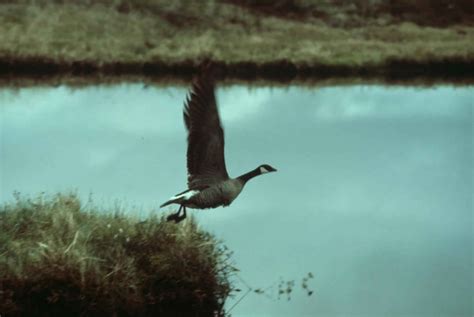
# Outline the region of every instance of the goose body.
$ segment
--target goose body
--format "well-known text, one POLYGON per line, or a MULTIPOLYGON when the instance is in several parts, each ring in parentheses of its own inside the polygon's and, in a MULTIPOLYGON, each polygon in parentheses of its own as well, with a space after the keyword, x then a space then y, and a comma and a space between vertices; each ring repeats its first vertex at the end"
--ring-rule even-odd
POLYGON ((189 189, 184 192, 172 197, 172 198, 161 206, 162 207, 173 203, 177 203, 186 207, 192 208, 203 209, 214 208, 222 206, 227 206, 239 195, 243 188, 244 184, 237 179, 228 179, 212 186, 200 189, 189 189))
POLYGON ((236 178, 230 178, 226 169, 224 155, 224 136, 217 108, 214 92, 214 82, 212 77, 207 71, 203 71, 193 82, 192 89, 185 102, 183 116, 188 135, 187 163, 188 175, 188 189, 172 197, 159 207, 163 207, 172 204, 180 204, 178 212, 169 216, 168 220, 178 222, 186 218, 186 207, 198 209, 204 209, 230 205, 241 192, 247 181, 256 176, 277 170, 267 164, 261 165, 255 169, 236 178))

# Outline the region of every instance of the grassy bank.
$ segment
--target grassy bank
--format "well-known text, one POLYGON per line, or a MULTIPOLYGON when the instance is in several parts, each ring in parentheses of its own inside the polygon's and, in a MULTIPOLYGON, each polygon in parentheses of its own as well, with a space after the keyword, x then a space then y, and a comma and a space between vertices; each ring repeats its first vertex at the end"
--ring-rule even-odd
POLYGON ((80 201, 74 196, 58 195, 49 199, 42 197, 33 200, 17 197, 17 202, 0 207, 0 312, 2 316, 206 316, 223 315, 222 307, 230 291, 229 275, 233 269, 229 262, 229 255, 225 248, 209 234, 199 229, 192 220, 180 225, 171 224, 154 217, 141 222, 124 215, 99 212, 90 206, 82 207, 80 201))
POLYGON ((472 79, 474 75, 474 30, 472 5, 466 0, 426 1, 354 0, 347 1, 329 0, 296 0, 262 1, 204 0, 199 2, 152 0, 130 1, 125 0, 77 1, 26 1, 0 3, 0 76, 7 79, 17 76, 40 78, 46 76, 79 76, 94 78, 121 76, 173 77, 187 79, 194 73, 198 64, 206 58, 213 61, 219 66, 221 77, 235 79, 256 79, 285 80, 336 77, 355 77, 399 79, 418 77, 437 78, 461 78, 472 79))

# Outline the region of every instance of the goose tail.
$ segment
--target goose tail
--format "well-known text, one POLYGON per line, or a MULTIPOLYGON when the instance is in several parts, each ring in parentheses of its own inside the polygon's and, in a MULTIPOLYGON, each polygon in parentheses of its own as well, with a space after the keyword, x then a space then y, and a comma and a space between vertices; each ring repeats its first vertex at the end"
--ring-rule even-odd
POLYGON ((160 204, 160 208, 167 206, 176 202, 177 201, 172 199, 167 201, 161 205, 160 204))
POLYGON ((184 202, 188 200, 195 195, 199 193, 199 191, 197 190, 193 190, 189 189, 176 195, 172 197, 167 201, 160 206, 160 208, 175 203, 179 203, 177 204, 184 202))

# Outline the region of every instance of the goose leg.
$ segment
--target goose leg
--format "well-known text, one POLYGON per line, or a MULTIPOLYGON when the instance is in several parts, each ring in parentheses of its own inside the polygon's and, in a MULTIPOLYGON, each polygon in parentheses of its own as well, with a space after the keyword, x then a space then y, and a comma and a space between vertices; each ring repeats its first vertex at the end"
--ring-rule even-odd
POLYGON ((176 223, 180 221, 179 218, 180 220, 180 215, 179 215, 181 211, 184 207, 183 205, 180 205, 180 207, 177 212, 172 214, 167 217, 167 221, 175 221, 176 223))
POLYGON ((178 223, 186 218, 186 208, 184 205, 180 205, 180 207, 177 213, 172 214, 167 217, 167 221, 173 221, 176 223, 178 223), (180 216, 181 210, 183 210, 183 214, 181 215, 180 216))
POLYGON ((175 220, 176 223, 178 223, 186 218, 186 208, 183 204, 182 207, 183 213, 180 217, 178 214, 175 220))

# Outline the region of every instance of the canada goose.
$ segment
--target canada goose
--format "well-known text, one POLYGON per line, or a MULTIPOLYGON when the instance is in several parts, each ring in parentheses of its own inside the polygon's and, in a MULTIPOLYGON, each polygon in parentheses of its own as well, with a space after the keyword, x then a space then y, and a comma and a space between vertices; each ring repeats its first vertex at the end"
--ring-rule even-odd
POLYGON ((217 108, 214 91, 214 81, 211 73, 205 69, 193 81, 191 90, 185 101, 183 113, 184 121, 188 134, 187 162, 188 178, 188 189, 172 197, 160 206, 160 208, 171 204, 180 204, 179 210, 175 213, 168 216, 166 220, 178 222, 186 218, 186 207, 199 209, 214 208, 221 206, 228 206, 239 195, 247 181, 259 175, 277 170, 266 163, 255 169, 236 178, 229 178, 226 168, 224 156, 224 136, 217 108))

